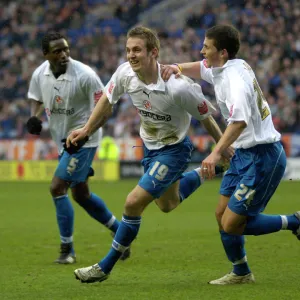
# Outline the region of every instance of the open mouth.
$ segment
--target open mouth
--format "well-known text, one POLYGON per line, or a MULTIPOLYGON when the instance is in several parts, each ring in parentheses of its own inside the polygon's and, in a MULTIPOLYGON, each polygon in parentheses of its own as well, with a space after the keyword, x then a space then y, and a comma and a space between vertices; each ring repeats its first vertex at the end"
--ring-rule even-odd
POLYGON ((136 61, 130 61, 130 64, 133 66, 135 66, 140 62, 136 61))

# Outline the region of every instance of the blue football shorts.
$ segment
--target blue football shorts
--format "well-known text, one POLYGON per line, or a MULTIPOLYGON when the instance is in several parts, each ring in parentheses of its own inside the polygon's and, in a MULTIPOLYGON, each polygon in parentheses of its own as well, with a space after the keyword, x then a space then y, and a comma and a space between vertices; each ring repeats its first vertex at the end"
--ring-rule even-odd
POLYGON ((226 196, 230 196, 228 207, 234 212, 240 215, 251 216, 255 216, 264 210, 279 184, 284 174, 286 166, 286 154, 280 142, 273 143, 259 145, 246 149, 237 149, 230 163, 230 167, 223 178, 220 190, 220 194, 226 196))
POLYGON ((73 187, 77 184, 81 182, 85 182, 89 176, 94 176, 94 171, 91 166, 97 149, 97 147, 93 147, 91 148, 82 148, 76 153, 71 155, 65 151, 63 153, 59 158, 59 163, 55 172, 55 176, 61 179, 66 181, 71 182, 71 187, 73 187))
POLYGON ((142 160, 142 164, 144 168, 144 174, 139 181, 138 185, 150 193, 155 199, 160 197, 171 185, 181 178, 183 173, 187 169, 188 165, 191 160, 191 154, 194 148, 189 138, 187 136, 183 141, 177 144, 163 147, 163 148, 156 150, 149 150, 144 145, 144 159, 142 160))

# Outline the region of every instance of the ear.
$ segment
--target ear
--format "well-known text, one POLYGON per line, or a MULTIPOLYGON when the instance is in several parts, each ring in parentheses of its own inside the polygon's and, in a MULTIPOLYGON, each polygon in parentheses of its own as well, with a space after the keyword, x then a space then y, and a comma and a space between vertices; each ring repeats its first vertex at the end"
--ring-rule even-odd
POLYGON ((221 56, 224 58, 228 58, 228 53, 226 49, 223 49, 221 52, 221 56))
POLYGON ((159 52, 157 48, 153 48, 151 52, 151 56, 156 59, 158 58, 158 56, 159 52))

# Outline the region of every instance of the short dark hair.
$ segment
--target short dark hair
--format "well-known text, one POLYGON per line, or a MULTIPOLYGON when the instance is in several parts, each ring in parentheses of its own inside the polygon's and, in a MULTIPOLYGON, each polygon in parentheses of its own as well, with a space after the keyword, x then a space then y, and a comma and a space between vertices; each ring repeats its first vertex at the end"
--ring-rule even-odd
POLYGON ((217 49, 219 51, 226 49, 228 53, 229 59, 231 59, 235 58, 237 53, 238 53, 240 46, 240 39, 238 30, 234 27, 230 25, 217 25, 208 29, 205 34, 206 38, 214 40, 214 45, 217 49))
POLYGON ((160 47, 160 42, 157 33, 153 30, 149 28, 141 26, 137 26, 139 27, 135 27, 128 31, 127 35, 127 39, 131 37, 136 37, 140 38, 144 40, 146 44, 147 51, 150 52, 152 49, 157 48, 159 53, 160 47))
POLYGON ((65 37, 58 32, 49 32, 45 34, 42 39, 42 50, 45 56, 49 51, 49 45, 51 41, 53 41, 61 39, 65 39, 65 37))

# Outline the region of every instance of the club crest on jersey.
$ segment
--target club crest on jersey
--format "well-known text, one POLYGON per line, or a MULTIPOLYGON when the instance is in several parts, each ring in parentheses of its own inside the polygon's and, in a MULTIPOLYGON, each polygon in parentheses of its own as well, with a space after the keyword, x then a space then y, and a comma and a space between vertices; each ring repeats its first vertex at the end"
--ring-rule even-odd
POLYGON ((101 90, 97 91, 94 93, 94 104, 96 105, 99 100, 103 94, 103 91, 101 90))
POLYGON ((144 100, 143 103, 144 108, 148 110, 151 110, 152 108, 150 101, 146 100, 144 100))
POLYGON ((56 95, 55 98, 55 102, 59 104, 61 104, 63 102, 62 98, 58 95, 56 95))
POLYGON ((202 102, 202 103, 197 106, 198 112, 199 110, 200 115, 203 115, 207 113, 208 111, 208 107, 205 101, 202 102))

